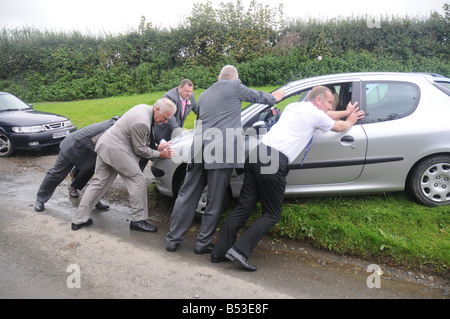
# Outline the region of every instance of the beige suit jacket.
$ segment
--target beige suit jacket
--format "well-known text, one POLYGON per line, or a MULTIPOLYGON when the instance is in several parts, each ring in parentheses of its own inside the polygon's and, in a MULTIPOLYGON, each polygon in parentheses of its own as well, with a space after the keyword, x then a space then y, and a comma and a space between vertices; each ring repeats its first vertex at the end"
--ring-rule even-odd
POLYGON ((95 149, 99 157, 107 164, 111 166, 120 173, 129 176, 133 176, 141 172, 139 165, 140 158, 153 159, 159 158, 160 152, 157 151, 152 134, 153 124, 153 107, 145 104, 141 104, 134 107, 127 112, 117 121, 115 125, 99 138, 95 149))

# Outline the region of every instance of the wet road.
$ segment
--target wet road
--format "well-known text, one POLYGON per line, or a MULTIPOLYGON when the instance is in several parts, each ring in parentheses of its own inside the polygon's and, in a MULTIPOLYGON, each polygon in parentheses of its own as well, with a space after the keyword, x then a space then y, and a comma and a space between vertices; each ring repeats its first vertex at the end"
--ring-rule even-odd
MULTIPOLYGON (((381 275, 366 271, 371 262, 318 251, 304 243, 291 241, 275 242, 267 240, 256 249, 251 261, 259 267, 257 272, 245 272, 233 263, 210 264, 209 255, 195 255, 193 251, 197 227, 195 223, 189 232, 186 240, 175 253, 166 253, 164 237, 167 232, 170 213, 163 205, 154 204, 150 214, 152 222, 160 228, 155 235, 130 231, 126 191, 119 178, 105 197, 104 202, 112 206, 108 212, 92 211, 93 226, 74 232, 70 230, 70 220, 80 200, 69 198, 67 190, 68 178, 60 185, 42 213, 34 212, 33 207, 37 190, 45 174, 53 165, 56 159, 55 153, 20 154, 11 158, 0 158, 0 194, 2 201, 0 216, 0 298, 167 298, 188 299, 219 298, 233 299, 312 298, 448 298, 449 286, 446 280, 433 276, 405 271, 380 265, 383 271, 381 275), (368 288, 368 277, 370 286, 377 285, 381 288, 368 288)), ((149 184, 153 179, 147 169, 149 184)))

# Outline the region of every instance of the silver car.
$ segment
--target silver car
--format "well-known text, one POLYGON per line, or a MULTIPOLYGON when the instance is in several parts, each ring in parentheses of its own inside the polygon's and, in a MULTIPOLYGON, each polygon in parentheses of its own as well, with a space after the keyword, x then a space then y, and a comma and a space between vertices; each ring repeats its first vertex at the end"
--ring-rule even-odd
MULTIPOLYGON (((274 107, 260 104, 252 104, 242 109, 241 120, 245 134, 247 151, 256 145, 253 140, 260 138, 277 120, 285 106, 293 102, 305 100, 308 92, 314 87, 320 85, 329 87, 335 94, 337 106, 335 110, 344 110, 349 102, 359 102, 359 107, 366 112, 366 117, 345 133, 327 132, 315 132, 314 141, 304 166, 300 165, 303 153, 291 164, 285 196, 337 195, 391 192, 408 190, 417 201, 427 206, 450 205, 450 79, 439 75, 416 73, 350 73, 315 77, 292 82, 280 88, 286 92, 285 98, 274 107)), ((173 139, 173 148, 179 154, 176 158, 155 161, 152 170, 157 179, 159 192, 168 196, 176 196, 183 182, 188 156, 186 151, 193 142, 193 132, 191 131, 173 139)), ((234 171, 230 181, 229 196, 238 197, 243 181, 243 172, 234 171)), ((198 212, 205 208, 207 197, 207 187, 199 203, 198 212)))

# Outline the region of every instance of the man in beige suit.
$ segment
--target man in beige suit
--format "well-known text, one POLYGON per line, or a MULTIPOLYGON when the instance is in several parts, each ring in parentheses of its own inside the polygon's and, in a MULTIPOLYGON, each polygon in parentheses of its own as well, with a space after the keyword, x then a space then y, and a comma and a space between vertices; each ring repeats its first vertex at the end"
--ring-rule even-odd
POLYGON ((137 105, 124 114, 116 123, 99 138, 96 145, 97 159, 94 178, 92 182, 86 190, 72 221, 72 231, 93 224, 89 216, 96 203, 103 197, 118 175, 120 175, 128 191, 130 198, 132 220, 129 229, 150 232, 156 232, 157 228, 148 222, 148 205, 146 180, 139 166, 140 158, 152 160, 158 158, 172 158, 176 153, 170 149, 170 143, 162 143, 157 147, 155 143, 153 129, 154 124, 167 123, 176 111, 176 107, 167 97, 157 101, 153 107, 145 104, 137 105))

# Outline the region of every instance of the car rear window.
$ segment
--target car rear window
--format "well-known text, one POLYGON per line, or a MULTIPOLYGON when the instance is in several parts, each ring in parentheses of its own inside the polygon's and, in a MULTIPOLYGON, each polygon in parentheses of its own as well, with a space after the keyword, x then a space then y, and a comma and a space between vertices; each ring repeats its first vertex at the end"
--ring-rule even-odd
POLYGON ((445 93, 450 96, 450 82, 444 81, 435 81, 434 85, 439 89, 445 93))
POLYGON ((365 106, 366 116, 362 123, 371 123, 395 120, 409 115, 414 111, 418 104, 420 96, 420 90, 416 84, 404 82, 365 82, 363 85, 363 99, 365 106))

